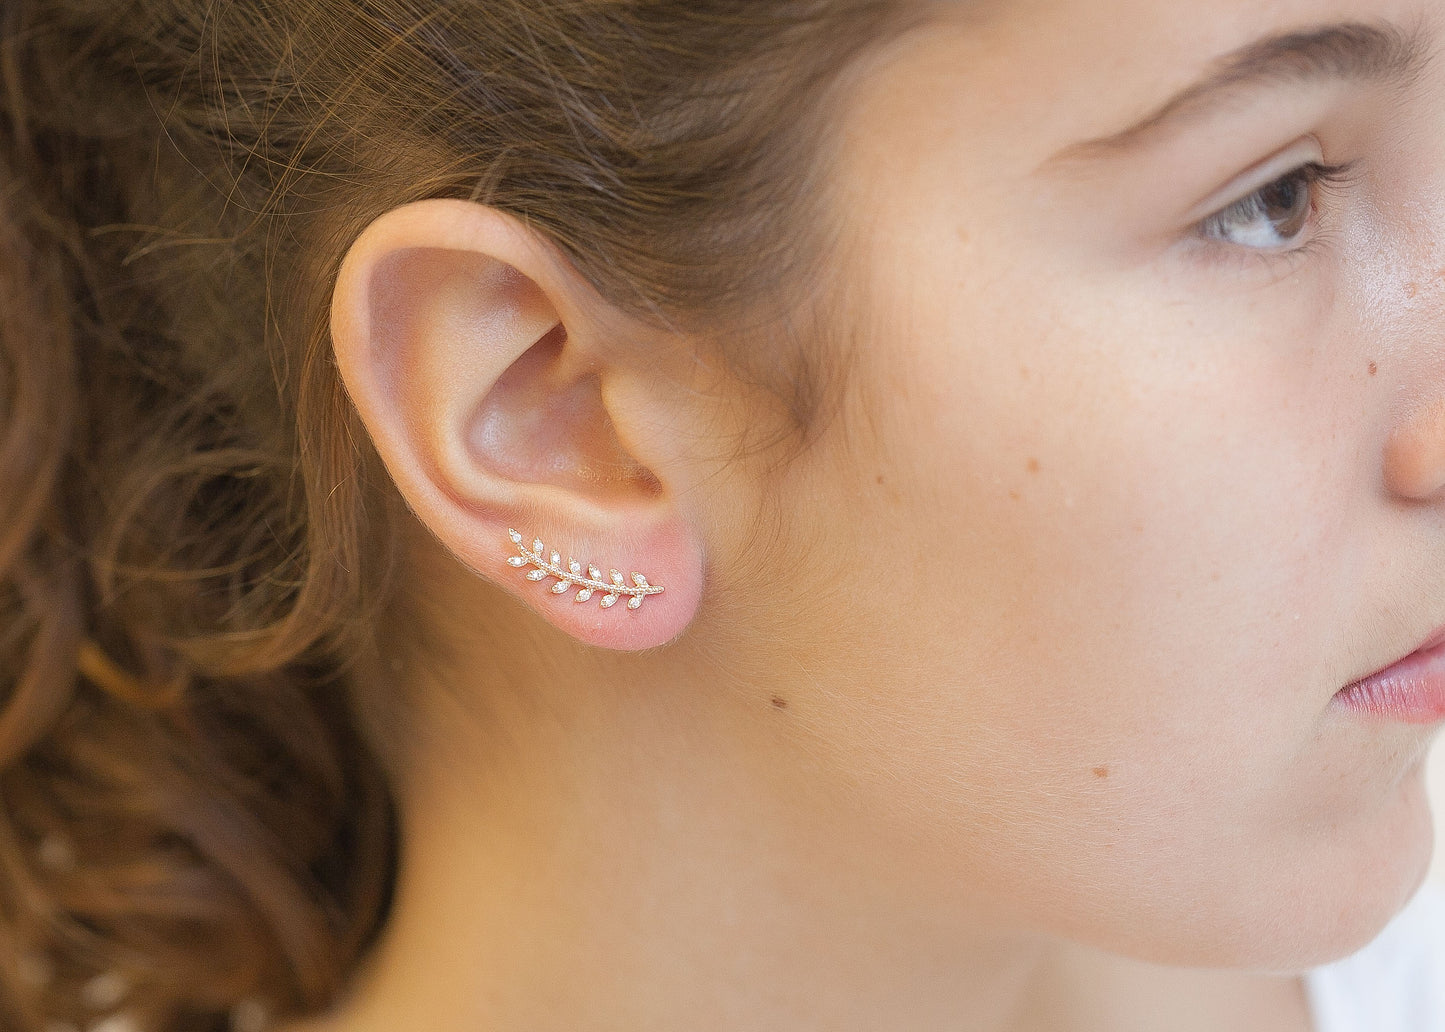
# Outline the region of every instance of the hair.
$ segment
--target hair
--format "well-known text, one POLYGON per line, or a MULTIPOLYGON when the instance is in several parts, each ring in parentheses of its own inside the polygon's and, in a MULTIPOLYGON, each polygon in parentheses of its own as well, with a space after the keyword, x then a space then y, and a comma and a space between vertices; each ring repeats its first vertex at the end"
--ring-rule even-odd
MULTIPOLYGON (((0 8, 0 829, 0 1026, 28 1031, 124 1008, 141 1028, 174 1032, 253 1024, 259 1000, 274 1014, 307 1014, 329 1004, 384 920, 398 845, 385 765, 360 707, 361 663, 395 582, 400 505, 329 360, 328 295, 346 246, 380 212, 423 197, 469 198, 507 211, 549 239, 612 304, 670 325, 727 326, 781 283, 815 282, 828 247, 820 183, 829 89, 898 19, 899 0, 195 0, 7 0, 0 8)), ((814 425, 828 391, 816 348, 743 346, 717 333, 726 361, 782 398, 794 431, 814 425)))

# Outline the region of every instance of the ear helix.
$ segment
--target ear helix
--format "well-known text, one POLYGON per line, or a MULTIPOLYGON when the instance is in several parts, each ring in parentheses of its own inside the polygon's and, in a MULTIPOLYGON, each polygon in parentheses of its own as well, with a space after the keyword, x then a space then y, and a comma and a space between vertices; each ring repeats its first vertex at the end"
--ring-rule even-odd
POLYGON ((565 568, 557 551, 548 553, 541 538, 534 538, 530 551, 523 543, 523 535, 509 527, 508 535, 520 553, 507 559, 508 564, 514 568, 533 567, 526 575, 527 580, 539 582, 550 576, 557 579, 550 587, 552 593, 560 595, 575 587, 579 588, 574 598, 575 603, 586 603, 597 592, 604 593, 600 601, 601 608, 610 608, 624 595, 629 596, 627 606, 629 610, 637 610, 646 596, 664 592, 663 586, 650 584, 645 576, 637 572, 631 572, 632 585, 626 584, 622 573, 615 569, 610 570, 610 581, 604 580, 600 570, 594 565, 588 565, 584 575, 582 564, 570 556, 565 568))

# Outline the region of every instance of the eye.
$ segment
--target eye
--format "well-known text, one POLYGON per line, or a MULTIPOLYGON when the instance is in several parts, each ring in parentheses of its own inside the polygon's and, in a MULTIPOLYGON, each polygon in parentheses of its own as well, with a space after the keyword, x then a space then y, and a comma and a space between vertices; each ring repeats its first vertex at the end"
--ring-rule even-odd
POLYGON ((1200 222, 1196 228, 1198 235, 1210 240, 1260 251, 1283 251, 1297 248, 1307 234, 1317 209, 1319 196, 1324 188, 1345 179, 1350 169, 1348 165, 1329 166, 1314 161, 1293 170, 1200 222))

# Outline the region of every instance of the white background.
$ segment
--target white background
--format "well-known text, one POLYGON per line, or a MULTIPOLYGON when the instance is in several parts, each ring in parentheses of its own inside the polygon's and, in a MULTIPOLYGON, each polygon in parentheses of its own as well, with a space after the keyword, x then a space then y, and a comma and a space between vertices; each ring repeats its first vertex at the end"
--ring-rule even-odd
POLYGON ((1445 741, 1437 741, 1431 756, 1429 775, 1436 829, 1436 844, 1432 869, 1433 875, 1441 884, 1445 884, 1445 855, 1445 741))

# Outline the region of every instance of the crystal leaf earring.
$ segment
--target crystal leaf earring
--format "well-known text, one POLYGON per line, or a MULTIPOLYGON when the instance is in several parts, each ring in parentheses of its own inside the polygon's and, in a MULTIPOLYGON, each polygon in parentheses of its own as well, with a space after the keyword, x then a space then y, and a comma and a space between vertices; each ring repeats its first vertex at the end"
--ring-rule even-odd
POLYGON ((663 592, 663 586, 650 584, 641 573, 631 572, 632 585, 626 584, 622 573, 615 569, 610 570, 610 581, 604 580, 600 571, 595 565, 588 565, 585 574, 581 563, 569 557, 568 563, 563 567, 560 553, 553 551, 548 555, 541 538, 534 539, 530 550, 524 545, 521 533, 509 528, 508 535, 521 553, 506 560, 514 568, 535 567, 526 574, 527 580, 540 581, 550 576, 558 579, 549 589, 555 594, 562 594, 575 586, 579 588, 573 600, 578 603, 585 603, 597 592, 604 592, 599 604, 604 608, 610 608, 624 595, 629 596, 627 606, 631 611, 639 608, 645 596, 663 592))

